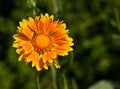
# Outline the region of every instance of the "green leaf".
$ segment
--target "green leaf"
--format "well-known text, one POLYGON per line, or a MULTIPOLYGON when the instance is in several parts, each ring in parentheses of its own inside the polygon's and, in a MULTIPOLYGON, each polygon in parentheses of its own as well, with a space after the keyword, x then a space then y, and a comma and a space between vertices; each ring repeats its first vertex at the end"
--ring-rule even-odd
POLYGON ((102 80, 98 82, 89 87, 88 89, 114 89, 114 88, 113 84, 106 80, 102 80))

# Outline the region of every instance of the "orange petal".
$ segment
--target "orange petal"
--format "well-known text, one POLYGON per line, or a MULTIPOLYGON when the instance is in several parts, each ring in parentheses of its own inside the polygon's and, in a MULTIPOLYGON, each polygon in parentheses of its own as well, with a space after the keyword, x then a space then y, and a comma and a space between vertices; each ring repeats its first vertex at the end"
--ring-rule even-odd
POLYGON ((37 34, 38 30, 37 32, 38 28, 37 30, 37 22, 38 24, 37 16, 35 20, 33 18, 29 17, 29 21, 30 21, 28 24, 29 28, 31 28, 31 30, 35 31, 37 34))
POLYGON ((19 56, 18 61, 20 61, 24 59, 24 54, 23 54, 19 56))
POLYGON ((28 26, 23 27, 25 28, 18 28, 18 32, 25 35, 28 39, 31 39, 33 37, 34 33, 28 26))
POLYGON ((34 49, 34 48, 31 42, 29 41, 24 41, 20 43, 22 44, 21 45, 24 50, 25 50, 25 54, 31 53, 34 49))
POLYGON ((48 65, 45 63, 43 67, 45 68, 43 69, 48 69, 48 65))
POLYGON ((20 48, 19 48, 15 51, 19 54, 20 54, 24 53, 24 49, 20 48))
POLYGON ((39 64, 40 57, 39 54, 36 53, 38 52, 32 52, 31 56, 32 66, 32 67, 36 65, 40 65, 39 64))
POLYGON ((60 66, 57 61, 58 60, 53 60, 54 64, 56 68, 60 68, 60 66))
POLYGON ((34 67, 34 65, 39 72, 42 68, 42 66, 41 63, 40 65, 41 57, 38 53, 34 52, 33 51, 31 58, 32 63, 32 67, 34 67))
POLYGON ((51 58, 55 59, 57 56, 56 52, 52 51, 50 52, 48 52, 51 58))
POLYGON ((49 54, 46 52, 44 53, 42 59, 43 57, 43 63, 45 63, 50 59, 51 59, 49 54))
POLYGON ((68 50, 66 49, 55 48, 55 52, 59 55, 63 56, 68 55, 68 50))

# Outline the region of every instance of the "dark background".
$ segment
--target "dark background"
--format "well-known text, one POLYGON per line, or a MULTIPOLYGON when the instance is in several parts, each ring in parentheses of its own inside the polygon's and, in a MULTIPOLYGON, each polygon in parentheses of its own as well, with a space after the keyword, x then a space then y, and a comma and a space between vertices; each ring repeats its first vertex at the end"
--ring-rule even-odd
POLYGON ((67 25, 67 29, 70 29, 70 35, 74 40, 74 45, 73 47, 74 51, 69 53, 69 55, 64 57, 59 57, 59 62, 61 66, 61 69, 55 70, 56 75, 52 75, 52 69, 50 66, 48 70, 42 70, 40 74, 40 83, 41 89, 55 89, 54 85, 56 81, 58 89, 86 89, 101 80, 105 80, 110 82, 111 86, 115 88, 112 89, 120 89, 120 0, 59 0, 58 5, 58 10, 56 10, 57 7, 52 5, 57 3, 55 3, 56 0, 49 0, 0 0, 0 89, 36 89, 36 69, 31 67, 31 64, 25 65, 23 60, 21 63, 17 60, 19 55, 15 52, 15 48, 12 47, 12 43, 14 40, 12 36, 15 34, 20 21, 24 18, 28 18, 29 16, 34 17, 35 13, 36 15, 48 13, 51 15, 55 13, 54 12, 58 11, 58 16, 59 20, 63 20, 67 25), (55 82, 52 78, 53 76, 57 78, 55 82))

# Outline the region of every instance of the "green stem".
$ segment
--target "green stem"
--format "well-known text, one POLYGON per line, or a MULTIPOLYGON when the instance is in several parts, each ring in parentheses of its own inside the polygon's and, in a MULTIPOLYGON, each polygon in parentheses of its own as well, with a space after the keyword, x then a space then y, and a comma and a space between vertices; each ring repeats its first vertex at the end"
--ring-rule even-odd
MULTIPOLYGON (((62 9, 61 5, 60 0, 52 0, 53 7, 54 11, 55 20, 57 20, 58 16, 58 15, 62 10, 62 9)), ((53 87, 54 89, 58 89, 57 84, 57 73, 55 68, 52 64, 51 68, 52 72, 53 83, 53 87)))
POLYGON ((39 72, 37 71, 36 77, 37 81, 36 79, 37 85, 37 89, 40 89, 39 77, 39 72))
POLYGON ((64 85, 63 89, 68 89, 67 79, 66 78, 65 74, 63 74, 63 81, 64 85))
POLYGON ((52 73, 53 83, 53 87, 54 89, 58 89, 57 85, 57 81, 56 76, 57 76, 55 67, 52 65, 51 67, 52 73))
POLYGON ((61 5, 60 0, 52 0, 52 1, 54 12, 55 19, 59 18, 58 17, 58 13, 59 15, 61 11, 62 13, 62 9, 61 5))

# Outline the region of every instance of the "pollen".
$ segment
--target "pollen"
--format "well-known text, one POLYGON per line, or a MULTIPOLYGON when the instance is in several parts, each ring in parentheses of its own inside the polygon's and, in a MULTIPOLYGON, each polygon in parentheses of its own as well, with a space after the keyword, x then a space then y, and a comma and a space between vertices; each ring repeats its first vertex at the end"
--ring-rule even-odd
POLYGON ((40 49, 44 49, 48 47, 50 43, 50 40, 48 36, 44 35, 38 35, 35 40, 35 42, 36 46, 40 49))

